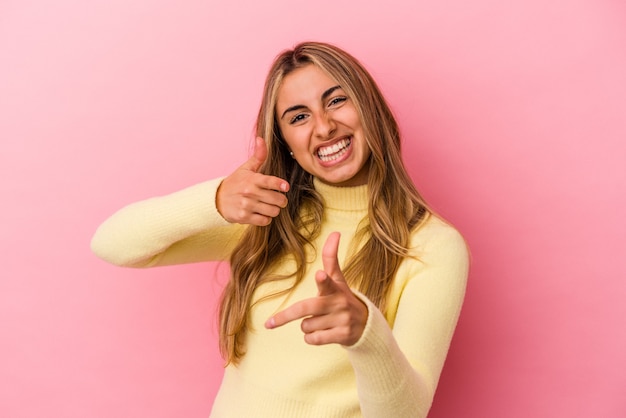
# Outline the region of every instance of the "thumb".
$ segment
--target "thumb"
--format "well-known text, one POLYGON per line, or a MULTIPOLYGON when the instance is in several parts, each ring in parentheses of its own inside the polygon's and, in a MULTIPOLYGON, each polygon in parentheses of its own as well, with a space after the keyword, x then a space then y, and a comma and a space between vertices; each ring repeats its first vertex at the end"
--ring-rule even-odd
POLYGON ((315 274, 315 279, 318 290, 318 296, 325 296, 330 295, 338 291, 338 286, 334 279, 327 275, 325 271, 319 270, 315 274))
POLYGON ((255 139, 253 154, 243 166, 245 168, 254 172, 258 171, 267 158, 267 153, 268 155, 266 144, 263 138, 257 136, 255 139))
POLYGON ((326 274, 336 281, 345 281, 339 265, 337 253, 340 239, 340 232, 333 232, 328 237, 324 245, 322 252, 322 257, 323 267, 326 274))

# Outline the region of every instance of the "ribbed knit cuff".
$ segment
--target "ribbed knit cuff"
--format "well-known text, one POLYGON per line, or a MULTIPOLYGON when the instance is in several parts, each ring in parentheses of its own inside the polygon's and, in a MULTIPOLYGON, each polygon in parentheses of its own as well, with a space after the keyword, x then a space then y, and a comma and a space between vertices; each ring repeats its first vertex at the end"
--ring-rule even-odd
POLYGON ((419 375, 401 351, 385 318, 378 308, 366 297, 357 291, 353 290, 356 296, 360 298, 367 306, 369 311, 367 323, 361 338, 354 345, 345 347, 355 371, 359 396, 363 417, 393 416, 398 418, 426 416, 432 402, 433 392, 425 386, 423 377, 419 375))
POLYGON ((388 323, 378 308, 365 296, 359 292, 353 290, 356 296, 360 298, 368 307, 368 317, 366 326, 360 339, 353 345, 346 348, 356 373, 360 391, 370 397, 382 399, 397 390, 399 384, 403 383, 397 379, 404 376, 406 369, 412 367, 398 347, 388 323))

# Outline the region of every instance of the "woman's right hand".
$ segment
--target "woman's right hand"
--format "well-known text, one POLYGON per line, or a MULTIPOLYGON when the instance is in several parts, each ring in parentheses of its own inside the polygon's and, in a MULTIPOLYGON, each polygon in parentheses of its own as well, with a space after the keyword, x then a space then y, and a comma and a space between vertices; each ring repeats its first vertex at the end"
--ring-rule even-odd
POLYGON ((289 189, 289 183, 281 178, 258 173, 259 169, 268 156, 265 141, 258 136, 255 141, 254 152, 250 159, 223 180, 217 192, 216 199, 217 210, 228 222, 261 226, 265 226, 271 223, 272 219, 278 215, 281 209, 285 208, 288 202, 285 194, 289 189))

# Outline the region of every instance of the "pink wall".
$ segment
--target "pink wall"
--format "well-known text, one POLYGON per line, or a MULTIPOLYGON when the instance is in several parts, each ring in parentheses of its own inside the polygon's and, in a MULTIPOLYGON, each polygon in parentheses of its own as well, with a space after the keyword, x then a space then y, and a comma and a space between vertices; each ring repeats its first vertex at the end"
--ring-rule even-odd
POLYGON ((110 267, 91 255, 88 242, 99 221, 126 203, 230 172, 245 158, 265 72, 275 53, 303 39, 335 42, 358 56, 378 79, 401 122, 406 140, 405 156, 417 183, 428 199, 465 234, 471 246, 474 262, 465 307, 433 408, 431 417, 617 417, 626 415, 626 269, 624 261, 626 226, 622 213, 626 200, 626 6, 618 0, 386 1, 383 8, 359 1, 275 2, 230 2, 142 0, 108 2, 7 0, 0 2, 0 255, 0 416, 13 418, 50 417, 207 417, 221 374, 213 317, 222 274, 215 280, 217 266, 205 264, 140 271, 110 267))

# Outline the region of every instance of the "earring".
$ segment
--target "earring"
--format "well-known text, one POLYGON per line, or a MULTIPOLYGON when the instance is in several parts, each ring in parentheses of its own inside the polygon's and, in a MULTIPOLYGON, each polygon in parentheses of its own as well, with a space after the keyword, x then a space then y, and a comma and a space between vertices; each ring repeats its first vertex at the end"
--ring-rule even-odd
POLYGON ((290 151, 290 155, 293 159, 294 157, 295 159, 293 151, 290 151))

